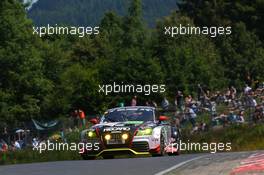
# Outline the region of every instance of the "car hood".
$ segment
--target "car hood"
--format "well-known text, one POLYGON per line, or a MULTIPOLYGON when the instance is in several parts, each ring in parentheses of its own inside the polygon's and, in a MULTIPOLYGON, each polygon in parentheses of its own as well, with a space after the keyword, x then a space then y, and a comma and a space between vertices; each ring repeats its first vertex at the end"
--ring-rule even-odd
POLYGON ((152 127, 156 126, 155 122, 150 121, 146 122, 140 121, 128 121, 124 122, 118 122, 100 123, 95 125, 90 128, 89 130, 92 130, 90 129, 97 131, 98 136, 99 135, 102 135, 106 133, 119 133, 128 132, 132 135, 140 128, 144 128, 149 127, 154 128, 152 127))

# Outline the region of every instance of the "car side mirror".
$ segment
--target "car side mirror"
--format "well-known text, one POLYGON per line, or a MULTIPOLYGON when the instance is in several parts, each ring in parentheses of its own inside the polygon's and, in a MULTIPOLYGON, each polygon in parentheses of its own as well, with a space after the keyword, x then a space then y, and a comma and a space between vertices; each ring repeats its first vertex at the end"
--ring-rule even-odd
POLYGON ((166 121, 170 119, 166 116, 159 116, 159 119, 157 119, 161 122, 162 121, 166 121))
POLYGON ((92 119, 91 119, 88 121, 94 125, 98 124, 99 123, 98 119, 94 118, 92 119))

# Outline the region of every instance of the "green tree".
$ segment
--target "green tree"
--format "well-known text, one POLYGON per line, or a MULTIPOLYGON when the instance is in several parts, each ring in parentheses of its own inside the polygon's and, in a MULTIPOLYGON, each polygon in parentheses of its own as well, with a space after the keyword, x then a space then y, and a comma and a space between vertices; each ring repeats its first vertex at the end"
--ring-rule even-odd
POLYGON ((245 24, 241 22, 234 25, 233 31, 235 31, 231 37, 226 37, 219 39, 219 47, 221 55, 221 63, 225 69, 224 68, 225 75, 228 79, 230 84, 234 84, 244 86, 244 83, 250 83, 250 81, 257 80, 263 80, 264 78, 263 65, 264 67, 264 50, 261 43, 258 38, 255 34, 246 30, 245 24))
POLYGON ((180 15, 174 12, 171 16, 167 17, 157 25, 158 39, 155 45, 155 54, 159 59, 162 69, 165 73, 166 77, 165 79, 170 95, 175 95, 175 91, 178 89, 186 92, 187 93, 195 92, 197 84, 202 84, 212 89, 222 88, 225 84, 225 80, 222 74, 222 68, 219 62, 219 54, 215 47, 213 42, 205 36, 199 35, 180 35, 173 37, 164 35, 164 28, 170 26, 178 26, 178 28, 180 24, 188 26, 187 24, 193 25, 193 22, 187 17, 180 15))
POLYGON ((250 83, 248 80, 263 80, 263 73, 260 67, 263 65, 263 24, 264 24, 262 12, 264 7, 264 0, 258 0, 249 1, 229 0, 199 1, 191 0, 185 0, 179 4, 181 13, 187 14, 189 17, 193 18, 195 25, 200 26, 232 26, 232 35, 226 36, 222 36, 212 39, 219 51, 221 59, 220 63, 224 68, 224 74, 228 81, 228 84, 243 86, 245 82, 250 83))
POLYGON ((15 0, 4 0, 0 2, 0 67, 0 89, 1 103, 0 120, 8 121, 10 122, 27 120, 36 117, 40 117, 40 107, 47 93, 48 95, 52 89, 52 83, 48 80, 47 80, 43 74, 43 61, 37 48, 41 44, 40 40, 32 35, 32 26, 31 21, 26 18, 25 10, 19 2, 15 0))
POLYGON ((243 22, 246 26, 247 30, 251 32, 255 32, 255 33, 260 39, 263 43, 264 35, 263 36, 264 18, 263 14, 264 6, 264 0, 254 0, 250 1, 242 0, 212 0, 214 1, 208 0, 201 1, 193 0, 184 0, 179 2, 180 11, 186 14, 191 17, 194 21, 196 25, 201 26, 223 26, 232 25, 239 22, 243 22))

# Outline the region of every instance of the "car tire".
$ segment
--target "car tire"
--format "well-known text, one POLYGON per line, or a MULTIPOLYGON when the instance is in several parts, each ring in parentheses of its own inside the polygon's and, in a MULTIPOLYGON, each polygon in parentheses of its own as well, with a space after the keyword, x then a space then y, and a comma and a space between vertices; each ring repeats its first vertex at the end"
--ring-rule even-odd
POLYGON ((164 156, 165 154, 165 145, 164 138, 161 134, 160 143, 160 149, 159 153, 155 153, 151 155, 154 157, 164 156))
POLYGON ((114 159, 114 156, 112 155, 103 155, 103 157, 102 155, 103 159, 114 159))
POLYGON ((177 152, 173 153, 168 153, 169 156, 178 156, 180 154, 178 150, 177 152))
POLYGON ((82 155, 83 160, 95 160, 96 158, 96 156, 94 156, 82 155))
MULTIPOLYGON (((180 150, 178 148, 177 151, 172 153, 170 152, 167 154, 170 156, 175 156, 180 155, 180 150)), ((178 145, 180 144, 176 142, 173 144, 178 144, 178 145)))

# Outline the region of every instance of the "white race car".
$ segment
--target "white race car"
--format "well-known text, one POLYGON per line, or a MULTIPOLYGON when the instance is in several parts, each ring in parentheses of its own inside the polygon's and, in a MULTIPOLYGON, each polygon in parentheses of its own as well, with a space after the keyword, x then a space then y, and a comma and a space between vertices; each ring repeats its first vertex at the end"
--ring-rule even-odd
POLYGON ((124 154, 145 155, 150 154, 153 156, 162 156, 167 153, 170 155, 178 155, 179 152, 174 145, 179 141, 179 131, 176 127, 171 127, 166 116, 159 116, 157 111, 153 107, 138 106, 134 107, 121 107, 108 110, 98 123, 95 119, 91 120, 95 125, 88 129, 82 131, 81 136, 82 143, 92 145, 96 145, 96 149, 84 149, 81 154, 84 159, 94 159, 100 156, 104 158, 112 158, 118 154, 124 154))

